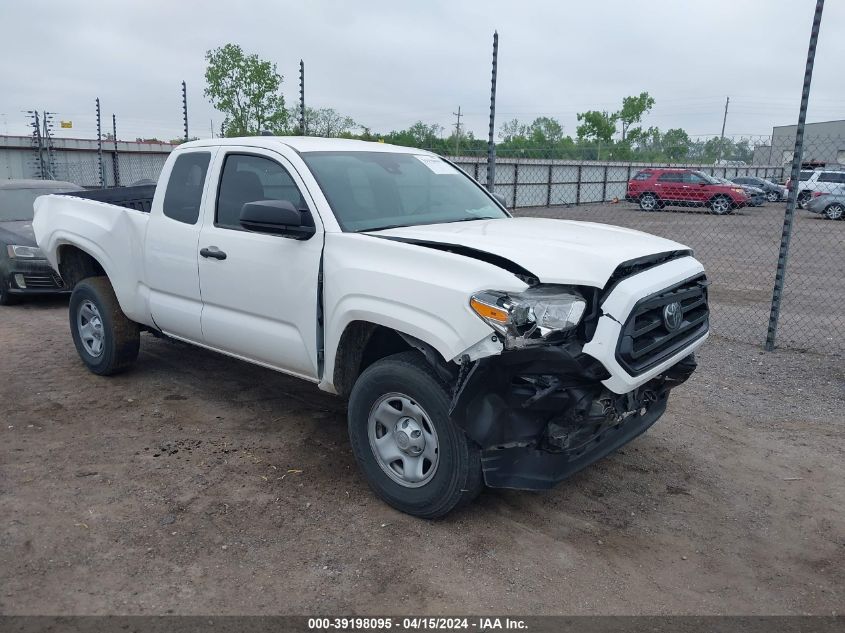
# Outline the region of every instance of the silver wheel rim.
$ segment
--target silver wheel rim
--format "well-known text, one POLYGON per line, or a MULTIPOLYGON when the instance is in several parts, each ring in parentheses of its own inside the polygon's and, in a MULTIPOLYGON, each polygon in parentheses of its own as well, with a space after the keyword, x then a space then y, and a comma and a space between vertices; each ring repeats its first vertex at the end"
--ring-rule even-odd
POLYGON ((646 195, 641 198, 640 204, 642 208, 646 210, 653 210, 656 205, 656 201, 653 195, 646 195))
POLYGON ((837 204, 829 206, 826 210, 826 215, 829 219, 833 220, 837 220, 842 218, 844 209, 842 205, 837 204))
POLYGON ((404 394, 393 392, 383 396, 376 401, 371 409, 368 419, 368 437, 373 454, 381 469, 395 482, 404 487, 415 488, 423 486, 431 480, 436 472, 439 461, 439 443, 436 430, 429 416, 419 404, 404 394))
POLYGON ((104 332, 102 320, 99 312, 96 306, 89 300, 85 300, 80 305, 77 314, 77 327, 81 342, 87 353, 94 357, 98 357, 103 353, 104 339, 104 332))
POLYGON ((714 211, 718 214, 723 214, 729 210, 730 204, 726 199, 722 198, 718 198, 712 203, 712 207, 714 211))
POLYGON ((776 202, 779 198, 779 195, 775 192, 768 192, 767 197, 768 201, 772 202, 776 202))

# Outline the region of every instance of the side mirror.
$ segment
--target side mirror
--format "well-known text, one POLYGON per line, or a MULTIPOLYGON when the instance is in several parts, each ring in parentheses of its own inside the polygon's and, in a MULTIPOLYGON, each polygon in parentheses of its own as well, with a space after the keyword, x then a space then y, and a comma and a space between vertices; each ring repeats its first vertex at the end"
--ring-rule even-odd
POLYGON ((502 195, 498 193, 492 193, 491 195, 505 208, 507 209, 507 203, 506 198, 502 195))
POLYGON ((250 231, 274 234, 299 240, 307 240, 316 233, 313 217, 308 209, 297 210, 289 200, 265 200, 245 203, 240 212, 240 223, 243 228, 250 231))

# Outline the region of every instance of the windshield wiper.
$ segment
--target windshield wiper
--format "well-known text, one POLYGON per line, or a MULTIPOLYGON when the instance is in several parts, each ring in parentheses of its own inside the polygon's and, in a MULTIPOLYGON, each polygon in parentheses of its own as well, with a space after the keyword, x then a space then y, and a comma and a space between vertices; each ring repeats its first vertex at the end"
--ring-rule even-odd
POLYGON ((407 224, 395 224, 391 225, 388 225, 377 227, 364 228, 356 230, 355 233, 387 230, 397 228, 402 228, 410 226, 414 226, 407 224))

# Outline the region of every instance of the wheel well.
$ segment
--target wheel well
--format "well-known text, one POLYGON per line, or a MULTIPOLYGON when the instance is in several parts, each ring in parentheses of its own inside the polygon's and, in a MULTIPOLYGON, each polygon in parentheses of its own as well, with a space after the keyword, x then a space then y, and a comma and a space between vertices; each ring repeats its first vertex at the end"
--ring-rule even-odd
POLYGON ((418 350, 428 361, 445 381, 450 375, 447 364, 441 355, 430 345, 413 337, 384 326, 363 321, 355 321, 348 324, 341 336, 336 355, 333 376, 334 386, 340 396, 347 397, 360 374, 377 361, 388 356, 408 350, 418 350))
POLYGON ((62 245, 58 251, 58 262, 59 272, 66 285, 71 289, 80 281, 88 277, 101 276, 105 276, 105 271, 96 259, 84 251, 75 246, 69 245, 62 245))

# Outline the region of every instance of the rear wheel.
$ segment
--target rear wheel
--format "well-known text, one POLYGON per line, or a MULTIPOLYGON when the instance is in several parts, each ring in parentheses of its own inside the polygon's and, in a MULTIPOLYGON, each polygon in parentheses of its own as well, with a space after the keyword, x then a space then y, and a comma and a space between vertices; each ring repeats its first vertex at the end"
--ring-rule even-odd
POLYGON ((835 203, 830 205, 825 208, 824 214, 827 219, 834 220, 841 220, 845 215, 845 206, 840 203, 835 203))
POLYGON ((651 193, 645 193, 640 196, 639 201, 639 205, 641 210, 649 212, 654 211, 658 209, 660 204, 659 200, 655 194, 651 193))
POLYGON ((69 317, 72 336, 79 355, 90 371, 99 375, 110 375, 118 373, 129 367, 137 357, 140 345, 140 327, 124 315, 119 305, 109 280, 103 276, 85 279, 76 285, 71 296, 69 307, 69 317))
POLYGON ((776 202, 780 199, 780 195, 775 191, 771 191, 767 192, 766 197, 769 202, 776 202))
POLYGON ((724 215, 730 213, 733 207, 733 203, 729 197, 725 196, 717 196, 710 201, 710 210, 717 215, 724 215))
POLYGON ((378 361, 365 370, 357 380, 351 392, 348 409, 348 425, 352 450, 370 486, 379 497, 398 510, 423 518, 436 518, 472 501, 483 488, 480 449, 449 418, 450 393, 418 351, 400 353, 378 361))

